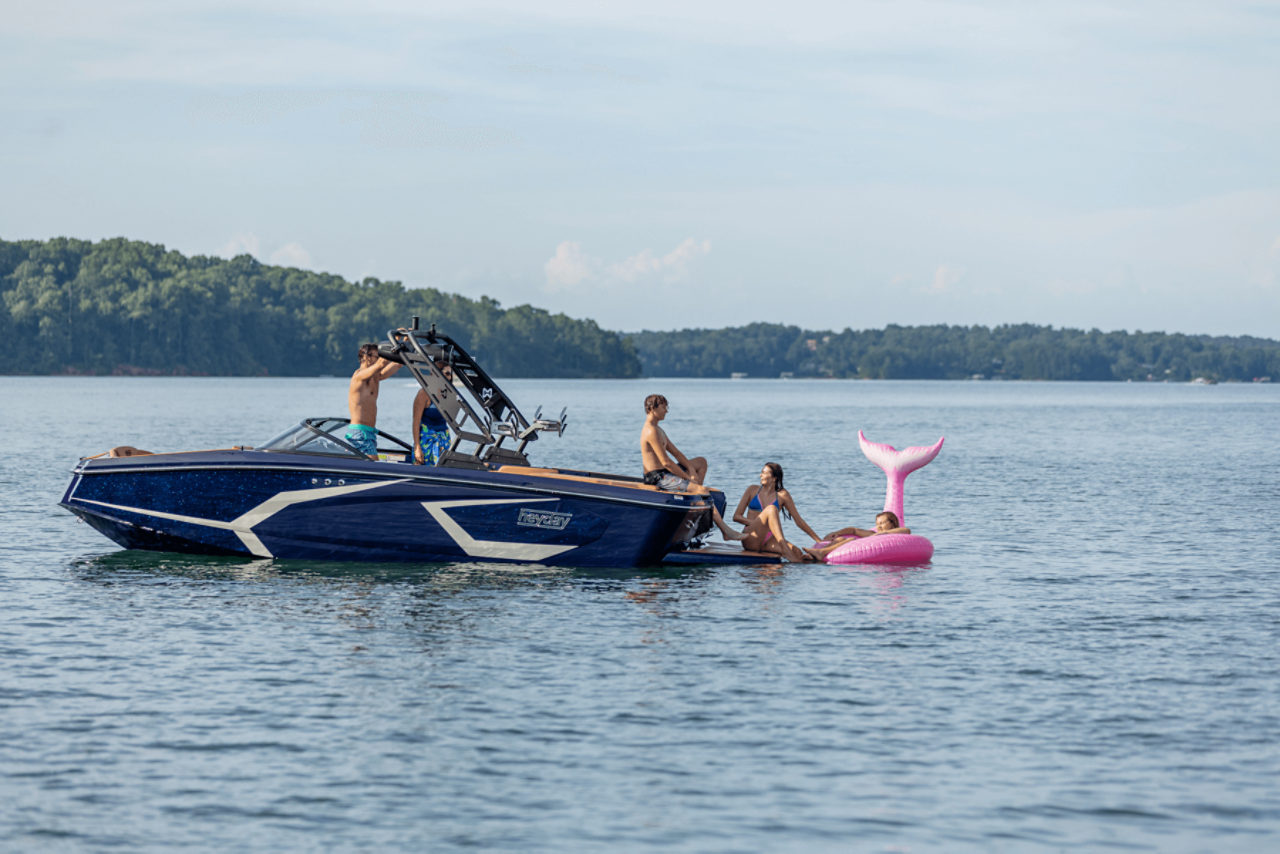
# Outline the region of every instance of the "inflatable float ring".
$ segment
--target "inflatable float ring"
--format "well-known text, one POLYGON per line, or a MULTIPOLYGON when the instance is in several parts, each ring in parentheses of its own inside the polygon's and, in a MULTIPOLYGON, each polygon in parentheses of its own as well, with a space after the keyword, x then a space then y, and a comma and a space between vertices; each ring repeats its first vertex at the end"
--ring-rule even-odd
MULTIPOLYGON (((826 556, 825 563, 839 565, 864 564, 916 564, 929 562, 935 549, 930 540, 922 536, 911 534, 879 534, 874 536, 850 540, 826 556)), ((867 458, 885 472, 888 480, 884 510, 895 513, 901 527, 906 525, 903 510, 903 489, 907 475, 932 461, 941 450, 945 437, 930 447, 909 447, 899 452, 891 445, 869 442, 860 429, 858 436, 860 445, 867 458)))

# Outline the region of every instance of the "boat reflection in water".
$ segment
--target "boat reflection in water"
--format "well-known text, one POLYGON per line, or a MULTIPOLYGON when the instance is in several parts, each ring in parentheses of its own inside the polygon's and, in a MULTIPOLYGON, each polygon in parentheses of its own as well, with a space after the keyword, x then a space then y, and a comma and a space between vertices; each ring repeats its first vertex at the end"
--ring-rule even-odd
POLYGON ((531 466, 527 447, 545 433, 563 434, 567 419, 527 419, 469 353, 433 326, 429 331, 397 330, 379 347, 381 357, 404 364, 449 423, 454 439, 437 466, 415 466, 410 444, 378 430, 378 456, 367 456, 342 440, 348 418, 309 418, 259 447, 170 453, 138 453, 81 459, 60 504, 125 548, 265 558, 333 561, 518 562, 587 567, 645 566, 700 545, 699 537, 710 529, 713 502, 723 508, 724 496, 663 492, 635 477, 531 466), (436 362, 452 368, 452 383, 436 362))

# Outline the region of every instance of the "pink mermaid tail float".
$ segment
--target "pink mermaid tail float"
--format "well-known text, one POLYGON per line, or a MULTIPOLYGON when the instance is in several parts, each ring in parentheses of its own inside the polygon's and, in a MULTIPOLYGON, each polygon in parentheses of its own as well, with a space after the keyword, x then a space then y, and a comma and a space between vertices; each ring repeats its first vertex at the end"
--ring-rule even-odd
MULTIPOLYGON (((880 534, 874 536, 851 540, 828 554, 824 562, 830 564, 915 564, 929 562, 935 549, 927 538, 912 534, 880 534)), ((906 521, 903 510, 903 489, 907 475, 932 461, 941 450, 945 437, 930 447, 909 447, 900 451, 889 445, 871 442, 859 431, 858 436, 861 448, 866 456, 886 473, 888 480, 884 510, 893 512, 899 520, 899 525, 905 527, 906 521)))

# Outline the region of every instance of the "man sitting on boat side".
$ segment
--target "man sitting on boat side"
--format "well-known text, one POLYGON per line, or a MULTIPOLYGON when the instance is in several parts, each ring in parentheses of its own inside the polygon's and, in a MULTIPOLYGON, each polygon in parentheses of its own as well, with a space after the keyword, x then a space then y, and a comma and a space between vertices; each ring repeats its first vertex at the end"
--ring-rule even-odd
POLYGON ((345 441, 362 453, 373 458, 377 458, 377 435, 376 431, 377 403, 381 380, 388 378, 399 370, 402 364, 381 359, 376 344, 366 343, 359 348, 358 355, 361 367, 353 373, 349 388, 349 401, 350 425, 344 436, 345 441))
POLYGON ((691 485, 701 486, 707 470, 706 458, 698 457, 691 460, 684 456, 659 426, 659 422, 664 420, 669 410, 669 404, 665 397, 659 394, 651 394, 645 400, 646 421, 641 434, 641 449, 645 483, 657 486, 664 491, 691 492, 698 494, 710 494, 705 488, 693 489, 691 485))
MULTIPOLYGON (((645 484, 657 486, 661 491, 682 492, 710 496, 710 490, 701 484, 707 470, 707 461, 700 456, 691 460, 684 456, 669 439, 658 423, 666 417, 669 406, 664 396, 654 393, 645 399, 646 420, 641 435, 641 450, 645 484)), ((725 540, 742 540, 746 536, 726 525, 713 503, 713 520, 722 533, 725 540)))

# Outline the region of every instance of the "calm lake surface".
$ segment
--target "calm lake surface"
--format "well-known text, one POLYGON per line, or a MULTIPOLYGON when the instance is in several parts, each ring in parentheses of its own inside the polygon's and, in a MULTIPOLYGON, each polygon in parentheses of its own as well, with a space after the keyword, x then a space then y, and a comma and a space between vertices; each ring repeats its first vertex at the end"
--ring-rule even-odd
MULTIPOLYGON (((1280 386, 787 381, 507 381, 522 409, 570 407, 570 429, 530 446, 534 463, 636 473, 643 396, 659 390, 672 400, 667 432, 685 452, 710 458, 710 480, 736 500, 767 459, 781 463, 800 511, 816 530, 874 522, 886 480, 859 452, 856 431, 899 447, 947 441, 938 459, 906 481, 906 522, 937 546, 931 566, 904 570, 802 566, 599 571, 471 564, 403 566, 270 562, 124 551, 56 506, 76 458, 126 443, 158 452, 260 443, 302 417, 345 414, 346 379, 3 378, 0 387, 10 418, 0 475, 0 848, 7 850, 204 850, 841 851, 1280 850, 1280 386)), ((413 387, 397 376, 384 385, 379 427, 407 436, 413 387)))

